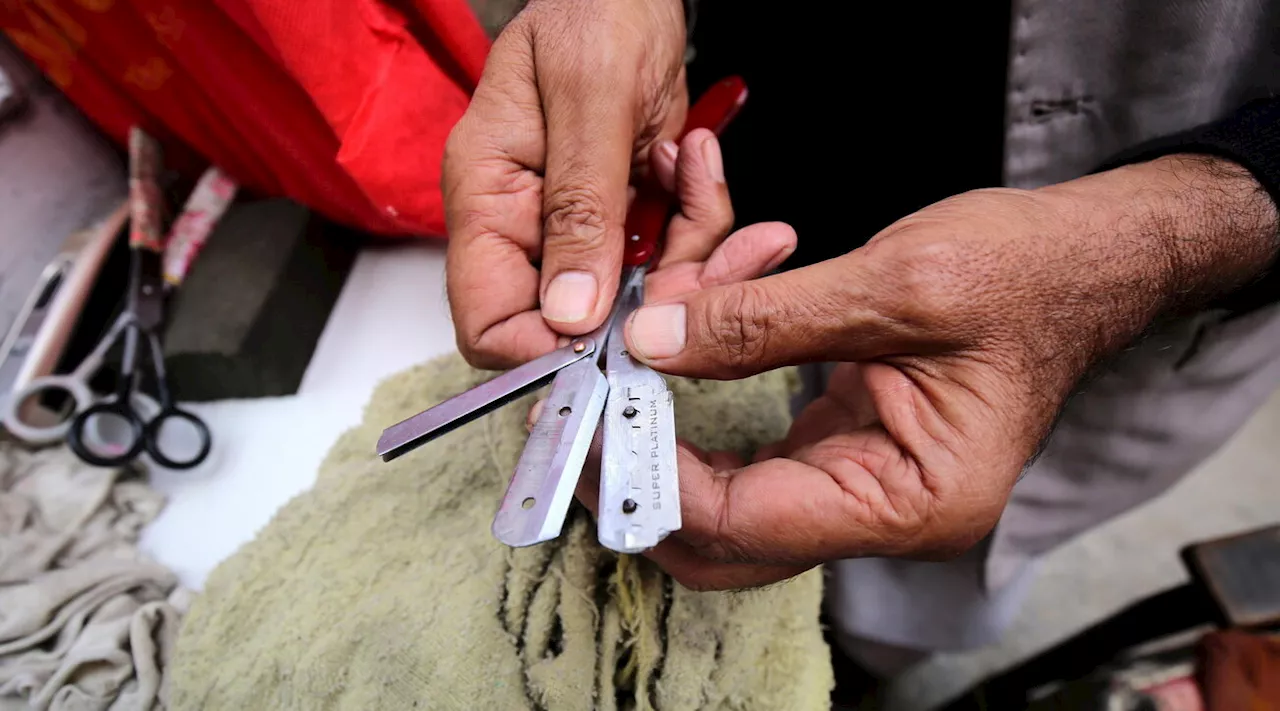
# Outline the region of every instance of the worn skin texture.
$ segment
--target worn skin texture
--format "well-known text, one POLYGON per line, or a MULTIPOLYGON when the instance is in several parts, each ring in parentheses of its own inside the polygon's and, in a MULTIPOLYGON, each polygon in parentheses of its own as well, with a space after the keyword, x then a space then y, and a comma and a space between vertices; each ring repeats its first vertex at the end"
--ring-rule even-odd
MULTIPOLYGON (((766 588, 738 592, 695 592, 678 585, 644 557, 619 556, 599 547, 590 515, 575 503, 561 538, 538 546, 512 550, 495 541, 488 530, 493 514, 526 439, 525 416, 535 396, 529 396, 388 464, 371 452, 382 428, 489 377, 452 355, 393 377, 376 390, 361 425, 341 437, 322 466, 315 487, 287 504, 255 539, 212 572, 184 627, 173 666, 172 704, 179 709, 651 709, 826 709, 834 677, 818 622, 823 582, 818 570, 766 588)), ((700 446, 749 455, 756 447, 784 436, 790 423, 788 400, 797 380, 789 368, 735 383, 673 379, 678 435, 700 446)))
POLYGON ((690 377, 730 379, 800 362, 838 362, 824 394, 799 413, 787 439, 744 467, 717 469, 682 453, 679 470, 686 504, 682 530, 649 555, 680 581, 726 587, 777 580, 821 561, 863 557, 946 559, 970 547, 993 529, 1019 476, 1047 438, 1063 405, 1093 368, 1101 367, 1161 320, 1195 313, 1258 276, 1277 253, 1277 210, 1265 191, 1243 168, 1209 156, 1171 156, 1032 191, 1000 189, 971 191, 928 206, 888 227, 863 247, 838 258, 762 278, 653 300, 631 315, 626 334, 629 353, 659 372, 690 377), (672 330, 683 335, 682 349, 671 350, 672 330))
POLYGON ((497 35, 469 108, 452 132, 446 145, 442 186, 446 196, 448 232, 447 287, 460 350, 475 366, 510 368, 553 350, 560 335, 586 335, 608 317, 621 273, 629 183, 648 166, 652 147, 681 133, 689 101, 685 77, 686 26, 680 0, 594 0, 531 0, 497 35), (566 273, 595 277, 596 288, 587 313, 571 316, 559 307, 552 281, 566 273))
MULTIPOLYGON (((1013 486, 1045 442, 1066 402, 1094 372, 1166 320, 1196 314, 1254 280, 1274 262, 1279 244, 1275 202, 1244 167, 1210 155, 1173 155, 1039 188, 975 190, 940 201, 901 219, 846 255, 781 273, 649 298, 627 321, 627 349, 648 367, 671 376, 732 379, 791 364, 838 363, 824 393, 801 413, 786 440, 749 463, 717 465, 685 449, 679 462, 686 503, 684 528, 648 555, 676 579, 699 588, 729 588, 781 580, 827 560, 867 557, 949 559, 990 534, 1008 501, 1013 486)), ((450 236, 447 279, 460 350, 472 364, 493 367, 523 362, 551 350, 559 335, 580 335, 604 320, 618 271, 625 188, 637 158, 678 112, 678 50, 684 43, 677 2, 534 0, 499 35, 472 104, 449 138, 443 175, 450 236), (580 286, 597 274, 601 289, 562 299, 570 274, 580 286)), ((876 199, 874 190, 843 205, 814 205, 814 209, 857 209, 858 199, 876 199)))

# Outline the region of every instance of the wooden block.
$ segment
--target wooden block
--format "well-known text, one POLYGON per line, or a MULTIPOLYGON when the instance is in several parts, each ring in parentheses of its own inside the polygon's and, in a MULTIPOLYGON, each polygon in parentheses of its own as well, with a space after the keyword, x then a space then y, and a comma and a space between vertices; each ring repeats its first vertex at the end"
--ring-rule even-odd
POLYGON ((1248 628, 1280 626, 1280 526, 1273 526, 1188 546, 1182 550, 1182 557, 1192 576, 1207 592, 1218 608, 1223 622, 1229 626, 1248 628))
POLYGON ((197 401, 289 395, 296 392, 315 347, 353 263, 359 243, 358 236, 285 199, 235 203, 227 211, 169 305, 169 318, 164 340, 171 387, 178 400, 197 401))

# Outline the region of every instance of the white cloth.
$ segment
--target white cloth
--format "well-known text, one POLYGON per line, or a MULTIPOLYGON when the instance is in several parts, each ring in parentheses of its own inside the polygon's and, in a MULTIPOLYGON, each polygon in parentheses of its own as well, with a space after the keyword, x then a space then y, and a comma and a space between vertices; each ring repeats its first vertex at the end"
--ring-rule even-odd
POLYGON ((164 498, 125 471, 88 467, 61 447, 31 453, 5 441, 0 444, 0 708, 30 708, 63 711, 147 711, 164 707, 163 673, 189 596, 169 570, 143 557, 135 547, 141 528, 159 514, 164 498))

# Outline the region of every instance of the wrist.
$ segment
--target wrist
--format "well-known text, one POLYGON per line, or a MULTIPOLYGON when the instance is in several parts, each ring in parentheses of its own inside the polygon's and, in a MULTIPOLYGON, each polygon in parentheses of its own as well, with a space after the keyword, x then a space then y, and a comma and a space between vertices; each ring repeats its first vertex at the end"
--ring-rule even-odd
POLYGON ((1164 225, 1157 233, 1180 266, 1169 287, 1165 309, 1175 312, 1198 310, 1240 288, 1264 274, 1274 262, 1280 242, 1280 224, 1275 203, 1263 187, 1248 170, 1230 160, 1209 155, 1177 154, 1133 167, 1145 175, 1151 175, 1163 194, 1149 209, 1155 224, 1164 225))
POLYGON ((1087 240, 1081 247, 1106 258, 1111 269, 1117 269, 1119 280, 1111 294, 1127 304, 1122 330, 1135 332, 1116 335, 1133 337, 1158 317, 1185 314, 1200 310, 1261 276, 1270 267, 1280 246, 1280 227, 1276 205, 1250 172, 1229 160, 1206 155, 1176 154, 1041 189, 1045 194, 1059 200, 1069 217, 1061 222, 1074 233, 1066 238, 1087 240))

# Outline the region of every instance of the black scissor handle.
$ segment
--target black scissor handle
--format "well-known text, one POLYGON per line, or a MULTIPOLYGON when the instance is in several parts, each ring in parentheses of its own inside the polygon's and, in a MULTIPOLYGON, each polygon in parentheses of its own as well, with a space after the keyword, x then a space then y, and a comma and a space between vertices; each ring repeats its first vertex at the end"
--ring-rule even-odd
POLYGON ((174 470, 184 470, 196 467, 206 459, 211 450, 211 434, 205 422, 191 412, 172 406, 164 408, 142 427, 142 446, 157 463, 166 468, 174 470), (172 420, 183 420, 194 427, 200 440, 200 445, 196 455, 186 459, 172 459, 163 452, 160 442, 160 436, 164 423, 172 420))
POLYGON ((113 400, 94 404, 76 415, 72 420, 66 435, 66 442, 73 452, 83 461, 91 465, 103 467, 121 467, 129 464, 143 451, 146 427, 137 414, 124 400, 113 400), (85 443, 84 430, 94 416, 116 416, 128 422, 131 432, 131 439, 127 447, 115 455, 105 455, 95 451, 85 443))

